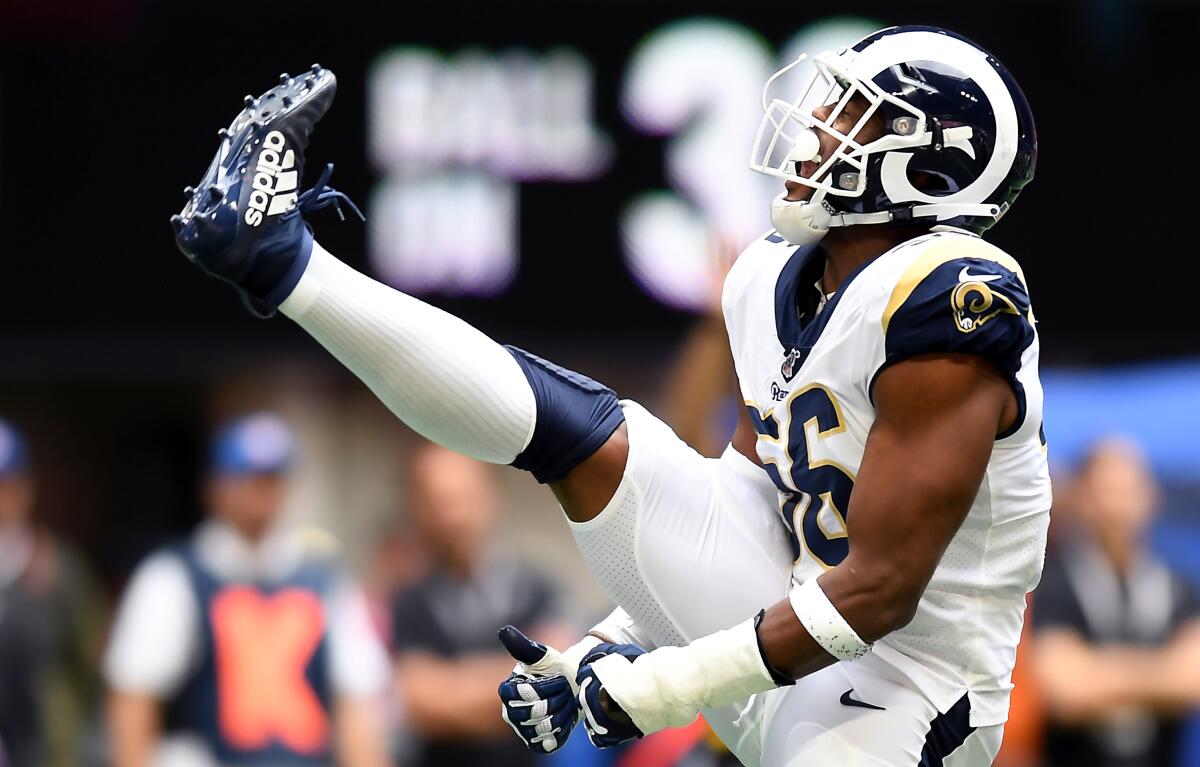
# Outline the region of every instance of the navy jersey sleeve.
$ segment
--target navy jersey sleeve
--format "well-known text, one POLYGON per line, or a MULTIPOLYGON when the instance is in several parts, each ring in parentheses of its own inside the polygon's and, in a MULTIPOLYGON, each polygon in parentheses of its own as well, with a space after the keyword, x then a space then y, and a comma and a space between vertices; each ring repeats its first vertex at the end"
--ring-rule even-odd
POLYGON ((885 359, 875 377, 888 366, 917 355, 936 353, 975 354, 990 360, 1015 389, 1021 413, 1009 432, 1015 431, 1024 420, 1024 394, 1017 377, 1023 352, 1033 341, 1034 333, 1028 293, 1020 277, 1007 267, 986 258, 958 258, 940 264, 923 276, 918 275, 898 285, 884 314, 885 359))

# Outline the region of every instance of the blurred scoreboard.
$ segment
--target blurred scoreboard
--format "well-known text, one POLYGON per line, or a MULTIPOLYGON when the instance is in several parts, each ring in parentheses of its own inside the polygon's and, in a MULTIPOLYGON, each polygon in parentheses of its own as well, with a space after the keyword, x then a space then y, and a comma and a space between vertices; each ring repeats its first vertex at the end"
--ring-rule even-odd
MULTIPOLYGON (((523 226, 551 228, 572 239, 592 236, 602 227, 619 232, 620 264, 651 299, 677 309, 701 310, 712 297, 714 251, 723 246, 741 248, 767 229, 770 200, 781 191, 779 181, 751 173, 747 167, 752 139, 762 117, 761 92, 771 74, 800 54, 845 45, 882 25, 869 19, 843 17, 808 24, 776 50, 755 30, 734 21, 704 18, 670 22, 648 33, 628 57, 617 95, 622 128, 662 142, 661 167, 641 170, 638 186, 610 183, 623 147, 596 121, 594 65, 583 52, 573 47, 440 50, 409 45, 386 50, 370 66, 367 111, 368 159, 379 179, 370 199, 368 249, 370 266, 377 276, 402 290, 424 295, 492 297, 505 295, 521 272, 523 226), (617 220, 604 220, 587 208, 522 209, 522 190, 532 185, 583 185, 596 185, 616 197, 617 220), (663 187, 648 186, 647 179, 664 179, 663 187)), ((803 68, 789 77, 806 77, 803 68)))
MULTIPOLYGON (((635 346, 660 355, 715 297, 714 253, 736 250, 769 228, 769 205, 781 184, 747 169, 767 78, 798 54, 843 45, 874 29, 897 22, 940 24, 981 42, 1014 72, 1035 110, 1042 153, 1035 183, 1022 193, 1020 211, 988 235, 1021 261, 1033 287, 1047 360, 1104 360, 1200 353, 1191 303, 1177 293, 1200 279, 1200 264, 1178 245, 1180 226, 1169 221, 1193 195, 1193 173, 1120 174, 1141 160, 1114 156, 1111 131, 1087 129, 1086 116, 1122 93, 1137 93, 1139 104, 1168 104, 1188 87, 1187 46, 1162 45, 1195 21, 1195 3, 1167 0, 1131 3, 1016 0, 1002 12, 969 3, 920 4, 901 13, 882 0, 857 4, 858 16, 822 17, 817 7, 748 0, 733 5, 703 0, 445 3, 414 7, 363 2, 294 3, 286 14, 269 4, 195 4, 100 2, 102 23, 87 2, 43 3, 24 16, 0 2, 0 228, 8 290, 0 304, 0 335, 9 369, 126 370, 165 353, 207 370, 198 356, 312 352, 285 323, 253 323, 230 292, 198 276, 174 248, 166 221, 182 205, 181 187, 196 181, 215 149, 214 129, 232 117, 242 94, 268 86, 280 71, 320 61, 340 76, 339 99, 314 136, 309 181, 320 163, 337 162, 334 184, 364 205, 369 221, 338 226, 327 212, 313 218, 321 242, 352 265, 461 315, 499 338, 562 354, 579 345, 635 346), (1161 257, 1170 260, 1169 298, 1129 293, 1130 264, 1161 257), (260 30, 252 46, 229 30, 260 30), (1131 302, 1130 310, 1110 311, 1112 295, 1131 302), (1152 75, 1128 61, 1160 61, 1152 75), (178 333, 191 333, 197 342, 180 346, 178 333)), ((1161 136, 1188 136, 1187 109, 1161 109, 1153 120, 1161 136)))

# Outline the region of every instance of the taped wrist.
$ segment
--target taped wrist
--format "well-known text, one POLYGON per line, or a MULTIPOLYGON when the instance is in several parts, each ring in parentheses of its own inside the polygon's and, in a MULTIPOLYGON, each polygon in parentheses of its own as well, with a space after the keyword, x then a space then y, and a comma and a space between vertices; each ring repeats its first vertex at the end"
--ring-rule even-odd
POLYGON ((759 648, 753 618, 732 628, 703 637, 684 647, 662 647, 638 657, 631 663, 621 655, 611 655, 592 663, 592 669, 608 694, 629 716, 635 725, 646 734, 670 727, 690 725, 702 708, 714 708, 741 702, 750 696, 777 687, 763 661, 759 648))
POLYGON ((603 640, 589 634, 584 636, 581 640, 562 652, 562 662, 560 671, 568 680, 572 688, 573 694, 577 694, 578 688, 576 679, 581 660, 590 650, 603 640))
POLYGON ((864 642, 838 611, 821 588, 816 577, 791 590, 789 600, 800 622, 818 644, 837 659, 845 661, 857 660, 871 650, 871 644, 864 642))
POLYGON ((757 645, 764 665, 768 671, 771 677, 778 686, 790 686, 795 684, 796 680, 779 670, 770 663, 764 648, 759 630, 766 613, 766 609, 762 609, 754 618, 754 626, 757 645))
POLYGON ((603 620, 591 628, 589 634, 605 642, 613 644, 634 644, 646 650, 653 650, 656 646, 635 623, 631 616, 621 607, 617 607, 603 620))

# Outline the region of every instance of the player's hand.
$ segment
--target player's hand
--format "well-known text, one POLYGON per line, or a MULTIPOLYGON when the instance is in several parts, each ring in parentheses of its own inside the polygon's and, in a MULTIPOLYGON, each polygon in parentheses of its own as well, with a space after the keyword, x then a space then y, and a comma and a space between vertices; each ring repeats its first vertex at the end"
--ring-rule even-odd
POLYGON ((536 752, 551 753, 565 744, 578 719, 578 707, 572 683, 575 671, 558 651, 530 639, 513 626, 505 626, 499 633, 501 643, 518 664, 514 671, 499 687, 502 716, 528 748, 536 752))
POLYGON ((621 708, 597 675, 592 664, 607 656, 614 655, 623 658, 625 663, 631 664, 634 659, 647 652, 643 648, 630 644, 613 644, 603 643, 597 645, 582 659, 576 678, 578 689, 577 698, 584 715, 584 724, 591 742, 598 748, 608 748, 640 737, 644 734, 621 708))

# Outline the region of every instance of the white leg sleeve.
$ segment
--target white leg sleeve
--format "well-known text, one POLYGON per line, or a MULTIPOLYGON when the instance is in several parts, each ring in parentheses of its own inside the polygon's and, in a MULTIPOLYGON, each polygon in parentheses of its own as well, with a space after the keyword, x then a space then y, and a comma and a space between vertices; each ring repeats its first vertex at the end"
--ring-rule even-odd
POLYGON ((431 441, 471 457, 499 464, 510 464, 527 445, 534 431, 536 410, 534 394, 517 362, 506 349, 463 321, 351 269, 314 242, 309 265, 295 288, 279 309, 306 330, 374 392, 382 402, 406 424, 431 441))

